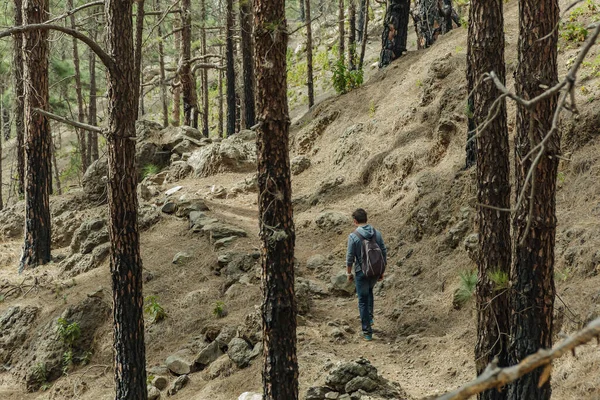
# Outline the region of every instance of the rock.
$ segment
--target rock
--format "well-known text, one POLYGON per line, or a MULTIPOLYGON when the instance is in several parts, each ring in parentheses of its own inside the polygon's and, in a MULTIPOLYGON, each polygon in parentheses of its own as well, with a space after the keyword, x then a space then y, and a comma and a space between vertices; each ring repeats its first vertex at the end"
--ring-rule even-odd
POLYGON ((166 182, 176 182, 181 180, 189 176, 193 172, 193 168, 185 161, 175 161, 177 162, 172 162, 170 167, 166 178, 166 182))
POLYGON ((171 201, 168 201, 162 206, 161 211, 164 213, 169 214, 173 214, 177 209, 177 205, 175 202, 171 201))
POLYGON ((136 133, 136 137, 138 141, 145 141, 152 140, 156 137, 160 137, 160 133, 163 128, 159 123, 152 121, 140 119, 136 121, 136 127, 135 125, 136 133))
POLYGON ((209 365, 223 355, 223 353, 220 348, 218 342, 214 341, 209 344, 200 351, 195 360, 196 364, 198 364, 203 368, 209 365))
POLYGON ((335 400, 339 398, 340 396, 341 395, 337 392, 330 391, 325 395, 325 399, 331 399, 335 400))
POLYGON ((189 350, 183 349, 171 355, 166 359, 165 363, 168 369, 173 373, 177 375, 183 375, 188 374, 194 371, 194 358, 189 350))
POLYGON ((148 201, 157 195, 158 195, 158 190, 152 186, 150 186, 142 182, 142 183, 139 184, 137 189, 138 197, 145 201, 148 201))
POLYGON ((326 394, 330 392, 332 390, 326 387, 318 386, 316 387, 312 387, 308 389, 305 398, 305 400, 321 400, 325 399, 326 394))
POLYGON ((293 175, 298 175, 305 171, 306 170, 311 166, 311 161, 308 157, 304 156, 297 156, 291 159, 291 171, 293 175))
POLYGON ((27 338, 32 325, 39 313, 39 308, 32 306, 12 306, 5 310, 0 317, 0 363, 9 365, 14 349, 18 348, 24 343, 27 338))
POLYGON ((220 376, 225 377, 229 376, 233 371, 233 364, 231 360, 228 355, 223 355, 216 360, 211 363, 207 369, 207 375, 209 379, 214 379, 220 376))
POLYGON ((339 116, 340 112, 338 111, 333 111, 315 120, 308 126, 299 132, 294 143, 299 153, 305 154, 312 149, 316 141, 323 133, 328 126, 339 116))
POLYGON ((159 399, 161 394, 159 389, 154 386, 149 386, 147 387, 148 395, 148 400, 155 400, 159 399))
POLYGON ((25 206, 24 202, 20 202, 12 206, 0 210, 0 236, 8 238, 16 238, 22 236, 24 227, 23 218, 25 211, 25 206))
POLYGON ((309 285, 305 282, 296 280, 295 289, 295 293, 297 305, 297 310, 299 315, 307 315, 310 311, 312 307, 313 303, 310 289, 309 285))
POLYGON ((477 261, 479 245, 479 234, 477 233, 472 233, 467 236, 464 241, 464 247, 472 261, 476 262, 477 261))
POLYGON ((106 157, 102 157, 91 164, 86 171, 82 179, 82 183, 83 191, 87 199, 94 203, 101 204, 106 202, 108 192, 107 188, 108 176, 108 165, 106 157))
POLYGON ((189 217, 191 212, 197 212, 208 211, 210 207, 208 207, 203 199, 191 199, 182 201, 177 205, 176 216, 182 218, 189 217))
POLYGON ((136 146, 136 169, 137 173, 140 178, 144 175, 144 171, 151 165, 153 169, 157 168, 159 170, 165 167, 169 164, 170 152, 161 146, 151 142, 138 142, 136 146))
POLYGON ((238 237, 232 236, 231 237, 227 237, 222 239, 217 240, 214 244, 215 251, 216 250, 218 250, 228 246, 234 242, 237 238, 238 237))
POLYGON ((226 139, 219 143, 213 143, 197 150, 193 152, 188 161, 194 170, 197 177, 207 177, 218 173, 231 172, 236 172, 240 173, 249 172, 254 172, 256 169, 256 145, 254 141, 242 141, 243 137, 236 138, 238 134, 226 139))
POLYGON ((330 192, 334 189, 340 186, 344 183, 345 179, 343 176, 339 176, 334 178, 329 178, 325 180, 320 182, 317 189, 317 195, 322 195, 326 193, 330 192))
POLYGON ((184 265, 191 260, 192 260, 192 256, 190 255, 186 252, 182 251, 183 252, 178 252, 174 257, 172 261, 173 264, 178 265, 184 265))
POLYGON ((215 340, 217 344, 222 350, 227 351, 229 343, 237 336, 238 330, 237 326, 227 326, 222 328, 215 340))
POLYGON ((238 398, 238 400, 262 400, 263 397, 262 394, 251 392, 243 392, 238 398))
POLYGON ((87 254, 75 253, 70 256, 64 260, 59 264, 60 275, 67 278, 76 276, 94 269, 98 265, 94 262, 94 258, 93 254, 87 254))
POLYGON ((204 212, 200 211, 191 211, 188 216, 190 228, 195 232, 201 232, 205 225, 213 224, 218 222, 218 220, 210 217, 204 212))
POLYGON ((246 237, 247 233, 242 229, 236 226, 230 224, 219 222, 214 222, 206 225, 202 227, 202 232, 208 235, 210 239, 210 241, 214 243, 217 240, 229 237, 246 237))
POLYGON ((167 177, 168 173, 167 171, 162 171, 158 173, 157 174, 146 177, 145 179, 149 184, 158 185, 158 186, 162 185, 165 181, 167 177))
POLYGON ((339 328, 333 328, 331 331, 331 336, 335 339, 343 339, 344 337, 345 336, 343 331, 339 328))
POLYGON ((160 220, 161 216, 157 208, 153 206, 142 205, 138 207, 138 226, 140 230, 145 230, 156 224, 160 220))
POLYGON ((330 291, 334 294, 344 296, 351 296, 355 294, 356 289, 354 281, 349 281, 345 271, 341 271, 331 278, 330 291))
POLYGON ((165 196, 170 196, 174 194, 183 188, 183 186, 176 186, 170 189, 165 192, 165 196))
POLYGON ((162 376, 155 376, 152 380, 152 385, 158 389, 160 390, 164 390, 168 385, 168 380, 166 377, 162 376))
POLYGON ((60 248, 70 245, 75 232, 81 226, 81 221, 72 211, 68 211, 53 219, 52 222, 52 243, 53 247, 60 248))
POLYGON ((186 386, 189 381, 189 379, 188 375, 181 375, 173 382, 167 393, 170 397, 174 395, 180 391, 186 386))
POLYGON ((470 221, 466 220, 462 220, 449 229, 444 239, 444 243, 447 247, 451 249, 455 249, 459 244, 466 234, 470 229, 470 221))
POLYGON ((333 230, 338 228, 343 225, 349 225, 351 221, 349 217, 344 214, 337 212, 333 212, 327 211, 319 214, 315 221, 318 227, 324 230, 333 230))
POLYGON ((257 174, 255 174, 250 177, 243 179, 245 180, 236 184, 230 189, 229 196, 234 196, 239 194, 254 193, 258 193, 258 181, 257 174))
POLYGON ((359 390, 363 390, 367 392, 371 392, 375 390, 378 386, 377 382, 373 380, 368 377, 362 376, 357 376, 347 383, 345 387, 345 392, 350 393, 355 392, 359 390))
POLYGON ((83 222, 78 229, 74 232, 70 247, 73 253, 78 253, 87 254, 91 253, 94 248, 101 244, 109 242, 109 236, 105 221, 99 218, 95 218, 83 222))
POLYGON ((328 266, 333 265, 332 261, 327 259, 324 255, 318 254, 311 257, 307 260, 307 268, 311 270, 316 270, 323 266, 328 266))
POLYGON ((262 317, 260 311, 260 307, 255 307, 255 310, 246 315, 244 323, 239 330, 240 335, 246 339, 253 345, 261 343, 262 339, 262 317))
POLYGON ((233 338, 229 343, 227 353, 232 362, 240 368, 244 368, 248 366, 250 362, 251 358, 251 350, 248 344, 244 339, 240 338, 233 338))
POLYGON ((363 377, 367 376, 375 380, 378 378, 377 373, 377 369, 371 365, 368 361, 357 360, 357 361, 342 363, 333 369, 326 378, 326 385, 344 394, 346 385, 356 377, 363 377))
POLYGON ((227 191, 223 186, 219 185, 213 185, 211 188, 211 192, 210 194, 213 198, 218 199, 223 199, 227 197, 227 191))
POLYGON ((94 248, 92 252, 93 262, 97 265, 101 263, 107 258, 110 253, 111 244, 109 243, 104 243, 94 248))
POLYGON ((162 365, 158 365, 147 368, 147 375, 167 375, 169 374, 169 370, 166 366, 162 365))

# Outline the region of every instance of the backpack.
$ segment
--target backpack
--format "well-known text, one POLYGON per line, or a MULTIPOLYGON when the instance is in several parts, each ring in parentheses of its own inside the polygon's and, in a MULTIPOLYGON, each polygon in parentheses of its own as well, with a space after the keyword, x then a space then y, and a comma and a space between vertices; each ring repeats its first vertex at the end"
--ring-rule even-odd
POLYGON ((362 255, 362 263, 361 267, 362 271, 367 278, 378 277, 382 276, 385 272, 386 264, 382 251, 376 240, 377 234, 375 230, 373 236, 368 240, 363 237, 356 229, 354 232, 361 241, 362 255))

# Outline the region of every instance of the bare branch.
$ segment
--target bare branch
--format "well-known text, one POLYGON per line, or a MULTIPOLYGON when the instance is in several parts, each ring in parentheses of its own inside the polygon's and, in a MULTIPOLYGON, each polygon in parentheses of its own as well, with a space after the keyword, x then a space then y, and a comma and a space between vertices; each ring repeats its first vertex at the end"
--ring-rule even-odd
POLYGON ((79 122, 73 121, 63 117, 43 110, 38 108, 32 109, 37 113, 46 117, 68 125, 95 133, 104 134, 105 132, 104 130, 98 127, 79 122))
POLYGON ((51 24, 58 21, 68 17, 78 12, 79 11, 86 9, 90 7, 104 5, 104 0, 99 0, 101 1, 96 1, 89 3, 83 5, 70 10, 63 14, 59 16, 44 22, 44 24, 51 24))
POLYGON ((518 364, 514 366, 503 368, 499 368, 493 361, 479 377, 455 390, 435 399, 438 400, 465 400, 475 395, 494 388, 500 388, 535 370, 540 367, 549 365, 555 360, 572 351, 576 348, 593 340, 600 337, 600 318, 593 321, 582 330, 572 335, 561 342, 551 350, 541 349, 537 352, 527 357, 518 364))
POLYGON ((0 39, 16 34, 37 30, 53 30, 61 32, 71 36, 81 41, 90 47, 90 48, 100 59, 109 71, 111 73, 117 73, 117 65, 110 55, 103 50, 98 43, 81 33, 75 30, 58 25, 44 24, 30 24, 14 27, 0 32, 0 39))
POLYGON ((197 63, 199 64, 195 64, 192 68, 192 74, 193 74, 199 69, 211 69, 224 70, 227 68, 223 65, 219 64, 201 63, 197 63))

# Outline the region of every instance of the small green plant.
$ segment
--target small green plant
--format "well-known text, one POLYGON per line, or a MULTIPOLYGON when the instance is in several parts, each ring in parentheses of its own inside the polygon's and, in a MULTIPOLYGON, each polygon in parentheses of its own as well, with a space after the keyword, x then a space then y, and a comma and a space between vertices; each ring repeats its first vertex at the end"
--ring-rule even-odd
POLYGON ((80 326, 78 322, 74 322, 70 323, 64 318, 59 318, 57 325, 57 331, 62 341, 70 348, 71 348, 76 341, 81 337, 81 330, 80 326))
POLYGON ((508 288, 509 282, 509 276, 505 271, 495 270, 488 273, 488 277, 494 285, 494 290, 499 291, 508 288))
POLYGON ((163 307, 159 304, 157 296, 149 296, 145 299, 146 305, 144 311, 151 316, 153 323, 159 322, 163 320, 167 317, 167 314, 163 307))
POLYGON ((561 31, 561 37, 565 40, 569 42, 584 42, 588 36, 589 32, 584 26, 583 24, 576 22, 568 22, 563 25, 561 31))
POLYGON ((423 83, 422 79, 417 79, 416 82, 416 86, 420 88, 423 87, 423 83))
POLYGON ((571 277, 573 270, 569 267, 565 267, 567 268, 560 269, 556 269, 555 272, 555 280, 562 282, 566 282, 571 277))
POLYGON ((91 351, 85 351, 82 356, 81 356, 78 358, 82 366, 83 365, 88 365, 90 362, 93 355, 93 352, 91 351))
POLYGON ((74 356, 73 357, 73 352, 72 350, 68 350, 63 353, 63 364, 62 371, 64 375, 67 375, 73 364, 74 356))
POLYGON ((352 70, 348 70, 343 60, 339 59, 335 65, 333 72, 333 77, 332 83, 334 88, 338 94, 343 94, 348 92, 362 85, 364 80, 364 71, 361 69, 352 70))
POLYGON ((142 179, 143 179, 149 176, 155 175, 159 172, 160 168, 156 165, 152 164, 148 164, 144 166, 142 172, 142 179))
POLYGON ((477 270, 466 270, 459 273, 460 281, 460 285, 458 289, 455 293, 454 298, 455 303, 461 306, 467 303, 472 297, 474 293, 476 287, 477 281, 477 270))
POLYGON ((220 301, 217 301, 213 310, 213 314, 218 318, 223 318, 227 313, 226 311, 224 302, 220 301))
POLYGON ((32 371, 32 375, 34 378, 36 382, 40 384, 40 389, 45 390, 47 390, 42 388, 46 385, 48 385, 47 381, 48 377, 48 373, 47 368, 45 363, 41 362, 38 362, 33 366, 32 371))
POLYGON ((154 380, 155 376, 151 374, 148 374, 147 379, 147 385, 151 385, 153 380, 154 380))
POLYGON ((375 104, 373 100, 371 100, 369 106, 369 117, 372 118, 375 116, 376 108, 375 104))

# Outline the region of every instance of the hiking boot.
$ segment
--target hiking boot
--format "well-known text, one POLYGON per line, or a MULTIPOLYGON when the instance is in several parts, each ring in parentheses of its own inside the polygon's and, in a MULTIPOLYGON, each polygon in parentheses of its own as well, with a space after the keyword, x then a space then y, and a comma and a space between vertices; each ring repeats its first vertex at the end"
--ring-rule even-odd
POLYGON ((372 327, 374 325, 374 321, 371 317, 370 324, 372 327))
POLYGON ((372 341, 373 337, 372 339, 372 334, 363 334, 363 339, 366 341, 372 341))

